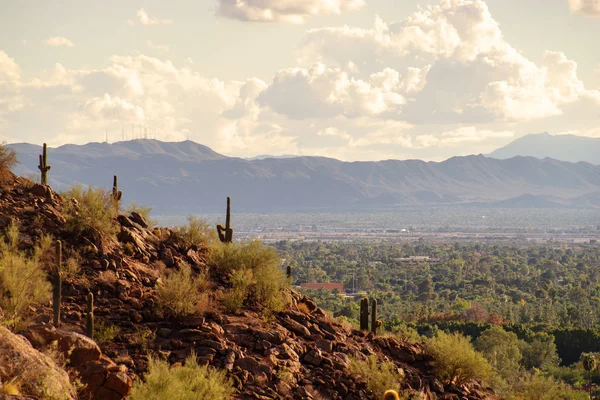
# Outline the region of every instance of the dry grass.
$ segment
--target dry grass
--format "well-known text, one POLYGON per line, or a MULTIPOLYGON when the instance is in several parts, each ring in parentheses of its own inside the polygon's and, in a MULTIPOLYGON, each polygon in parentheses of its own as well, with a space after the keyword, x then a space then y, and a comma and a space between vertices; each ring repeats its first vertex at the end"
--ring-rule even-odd
POLYGON ((210 248, 213 244, 217 242, 217 238, 214 227, 212 227, 204 221, 194 216, 188 216, 188 224, 180 227, 176 229, 177 234, 181 236, 188 246, 194 246, 200 249, 210 248))

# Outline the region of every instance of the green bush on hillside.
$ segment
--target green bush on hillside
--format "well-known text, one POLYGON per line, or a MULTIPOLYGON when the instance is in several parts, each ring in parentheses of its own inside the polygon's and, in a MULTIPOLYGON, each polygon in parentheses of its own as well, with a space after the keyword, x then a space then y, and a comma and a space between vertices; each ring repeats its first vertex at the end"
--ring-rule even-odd
POLYGON ((49 236, 42 237, 39 245, 34 248, 33 254, 27 255, 18 249, 19 229, 19 224, 13 220, 4 235, 0 236, 0 307, 5 315, 2 323, 12 329, 17 330, 24 325, 30 313, 31 307, 35 306, 49 300, 51 292, 51 286, 47 279, 46 273, 42 267, 41 262, 42 257, 48 252, 51 241, 49 236))
POLYGON ((427 352, 434 358, 433 365, 438 376, 446 383, 462 384, 470 380, 487 381, 493 378, 493 372, 492 368, 484 356, 475 350, 469 339, 457 333, 448 334, 440 330, 436 335, 425 343, 427 352))
POLYGON ((231 296, 235 296, 235 301, 229 301, 229 306, 238 305, 232 309, 238 309, 246 302, 250 304, 260 304, 267 313, 282 311, 287 303, 287 299, 283 289, 288 283, 284 272, 280 266, 280 259, 274 248, 265 245, 259 241, 251 241, 247 242, 225 244, 216 243, 213 247, 210 257, 210 263, 222 273, 230 274, 230 283, 232 287, 231 292, 225 295, 225 299, 231 296))
POLYGON ((161 281, 157 287, 157 298, 158 304, 170 314, 176 317, 185 317, 205 310, 208 299, 208 279, 205 274, 194 275, 190 266, 186 264, 182 264, 178 270, 170 271, 167 275, 162 277, 161 281))
POLYGON ((111 194, 106 190, 99 188, 94 188, 90 186, 85 190, 82 185, 76 185, 61 194, 65 199, 63 203, 63 211, 67 218, 67 229, 77 235, 87 232, 93 232, 105 236, 112 236, 116 234, 118 229, 115 222, 116 212, 111 194))
POLYGON ((144 377, 144 381, 135 380, 130 398, 132 400, 198 400, 213 399, 226 400, 231 398, 235 392, 231 382, 226 377, 226 373, 206 366, 200 366, 197 362, 196 357, 193 352, 187 359, 183 366, 171 366, 165 361, 151 357, 149 361, 149 368, 144 377))
POLYGON ((181 236, 188 246, 195 246, 200 249, 210 248, 212 244, 216 243, 217 238, 214 227, 212 227, 204 221, 194 216, 189 216, 187 224, 177 228, 176 232, 181 236))
POLYGON ((400 393, 401 384, 405 378, 398 372, 398 368, 390 361, 381 362, 376 355, 372 355, 365 360, 362 360, 355 357, 350 357, 348 368, 351 375, 358 379, 366 382, 368 388, 377 398, 381 398, 387 390, 394 390, 400 393))

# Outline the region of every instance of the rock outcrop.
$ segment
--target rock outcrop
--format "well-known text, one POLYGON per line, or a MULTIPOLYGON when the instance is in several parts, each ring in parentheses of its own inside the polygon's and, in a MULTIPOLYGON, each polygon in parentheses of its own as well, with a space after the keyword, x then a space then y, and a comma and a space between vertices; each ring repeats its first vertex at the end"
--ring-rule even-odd
MULTIPOLYGON (((150 227, 140 214, 120 215, 117 220, 119 230, 116 239, 103 238, 91 233, 76 238, 63 229, 65 219, 60 210, 63 199, 48 187, 38 185, 26 187, 20 177, 13 184, 0 192, 0 230, 7 226, 12 218, 20 219, 23 243, 34 244, 45 231, 62 241, 64 256, 79 254, 82 276, 68 277, 63 284, 63 328, 57 329, 43 323, 31 327, 24 333, 35 347, 43 349, 56 342, 60 353, 68 355, 67 368, 77 372, 87 387, 82 398, 123 399, 130 390, 132 374, 142 375, 147 369, 149 355, 165 357, 172 363, 183 362, 193 350, 201 363, 227 370, 238 390, 237 399, 311 399, 318 395, 331 399, 359 400, 372 398, 364 382, 358 381, 348 373, 349 356, 364 358, 373 354, 393 362, 405 377, 404 388, 422 398, 455 399, 496 399, 492 392, 475 382, 460 386, 443 384, 437 380, 422 346, 390 337, 378 337, 354 330, 331 319, 310 299, 292 290, 288 309, 267 320, 255 308, 231 315, 216 306, 214 311, 182 319, 168 319, 156 305, 156 285, 165 268, 174 268, 184 263, 196 271, 207 271, 215 291, 224 290, 226 278, 207 268, 204 249, 186 246, 171 229, 150 227), (96 318, 105 325, 119 327, 115 339, 98 345, 83 336, 87 292, 94 293, 96 318)), ((50 320, 51 308, 40 310, 42 322, 50 320)))

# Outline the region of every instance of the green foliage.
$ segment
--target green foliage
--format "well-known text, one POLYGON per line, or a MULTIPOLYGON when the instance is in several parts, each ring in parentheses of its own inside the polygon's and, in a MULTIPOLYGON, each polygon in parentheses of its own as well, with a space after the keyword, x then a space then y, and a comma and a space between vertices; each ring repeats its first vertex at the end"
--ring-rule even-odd
POLYGON ((114 236, 117 232, 117 226, 115 222, 116 212, 113 203, 111 193, 100 188, 94 188, 90 186, 85 190, 82 185, 76 185, 61 194, 66 199, 63 203, 63 212, 67 218, 66 228, 76 235, 80 235, 86 232, 93 232, 98 233, 104 236, 114 236))
POLYGON ((369 390, 374 394, 376 398, 381 398, 387 390, 393 390, 400 391, 401 385, 405 377, 399 373, 398 368, 391 362, 387 361, 381 362, 376 355, 372 355, 365 360, 362 360, 351 356, 348 367, 349 372, 357 379, 365 381, 369 390))
POLYGON ((225 371, 214 370, 207 366, 200 366, 197 362, 194 352, 187 359, 184 366, 169 366, 167 362, 151 357, 149 361, 149 368, 143 381, 135 380, 130 398, 132 400, 178 400, 231 399, 235 392, 231 382, 227 379, 225 371))
POLYGON ((188 216, 188 224, 177 228, 177 232, 184 240, 188 246, 195 246, 200 249, 210 248, 212 244, 216 242, 217 238, 213 228, 204 221, 194 216, 188 216))
POLYGON ((474 342, 475 349, 482 353, 491 365, 502 378, 511 381, 519 372, 519 365, 522 358, 522 354, 519 347, 520 344, 516 334, 511 332, 507 332, 500 327, 494 326, 482 333, 480 337, 474 342))
POLYGON ((523 367, 528 370, 535 369, 546 371, 558 365, 559 359, 556 346, 554 342, 554 337, 546 333, 538 333, 532 338, 530 342, 520 341, 520 347, 522 355, 523 355, 522 362, 523 367))
MULTIPOLYGON (((239 243, 216 243, 210 255, 210 263, 222 273, 230 274, 229 282, 232 286, 231 292, 234 299, 227 300, 231 306, 240 304, 261 305, 264 311, 268 313, 282 311, 287 303, 286 295, 283 289, 288 283, 284 272, 280 265, 280 259, 275 249, 258 241, 239 243)), ((230 295, 226 294, 225 299, 230 295)))
POLYGON ((588 395, 584 392, 573 390, 563 383, 555 381, 554 379, 535 373, 524 373, 514 384, 512 388, 512 394, 509 398, 512 400, 579 400, 589 399, 588 395))
POLYGON ((2 323, 15 330, 19 330, 26 322, 31 313, 31 308, 49 300, 51 296, 51 287, 41 263, 42 259, 48 250, 48 239, 41 240, 39 245, 35 247, 32 255, 28 255, 18 249, 19 227, 17 222, 13 220, 4 235, 0 236, 0 307, 4 313, 4 319, 2 323))
POLYGON ((159 305, 171 315, 177 318, 186 316, 205 311, 202 307, 207 304, 208 298, 207 290, 208 288, 208 280, 206 275, 202 274, 194 275, 190 266, 186 264, 182 264, 178 270, 170 271, 167 275, 162 277, 157 289, 157 300, 159 305))
POLYGON ((110 342, 114 340, 120 332, 120 328, 117 326, 112 324, 108 324, 105 320, 97 320, 94 325, 94 329, 93 338, 98 344, 102 344, 110 342))
POLYGON ((492 368, 483 355, 475 351, 469 339, 457 333, 449 334, 439 331, 436 336, 426 341, 426 351, 435 359, 432 363, 438 376, 445 382, 459 384, 464 383, 470 380, 487 381, 493 378, 492 368))

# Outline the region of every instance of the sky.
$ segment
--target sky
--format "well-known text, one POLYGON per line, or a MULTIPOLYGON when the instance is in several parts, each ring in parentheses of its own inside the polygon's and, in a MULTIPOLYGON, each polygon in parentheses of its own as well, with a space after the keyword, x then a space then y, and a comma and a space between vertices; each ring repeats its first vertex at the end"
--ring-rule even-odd
POLYGON ((443 160, 456 155, 486 154, 526 134, 543 132, 600 137, 600 1, 592 0, 176 0, 168 2, 161 0, 64 0, 60 1, 6 0, 0 1, 0 142, 47 143, 51 146, 147 137, 170 141, 192 139, 226 155, 245 157, 288 154, 327 156, 349 161, 395 159, 443 160))

